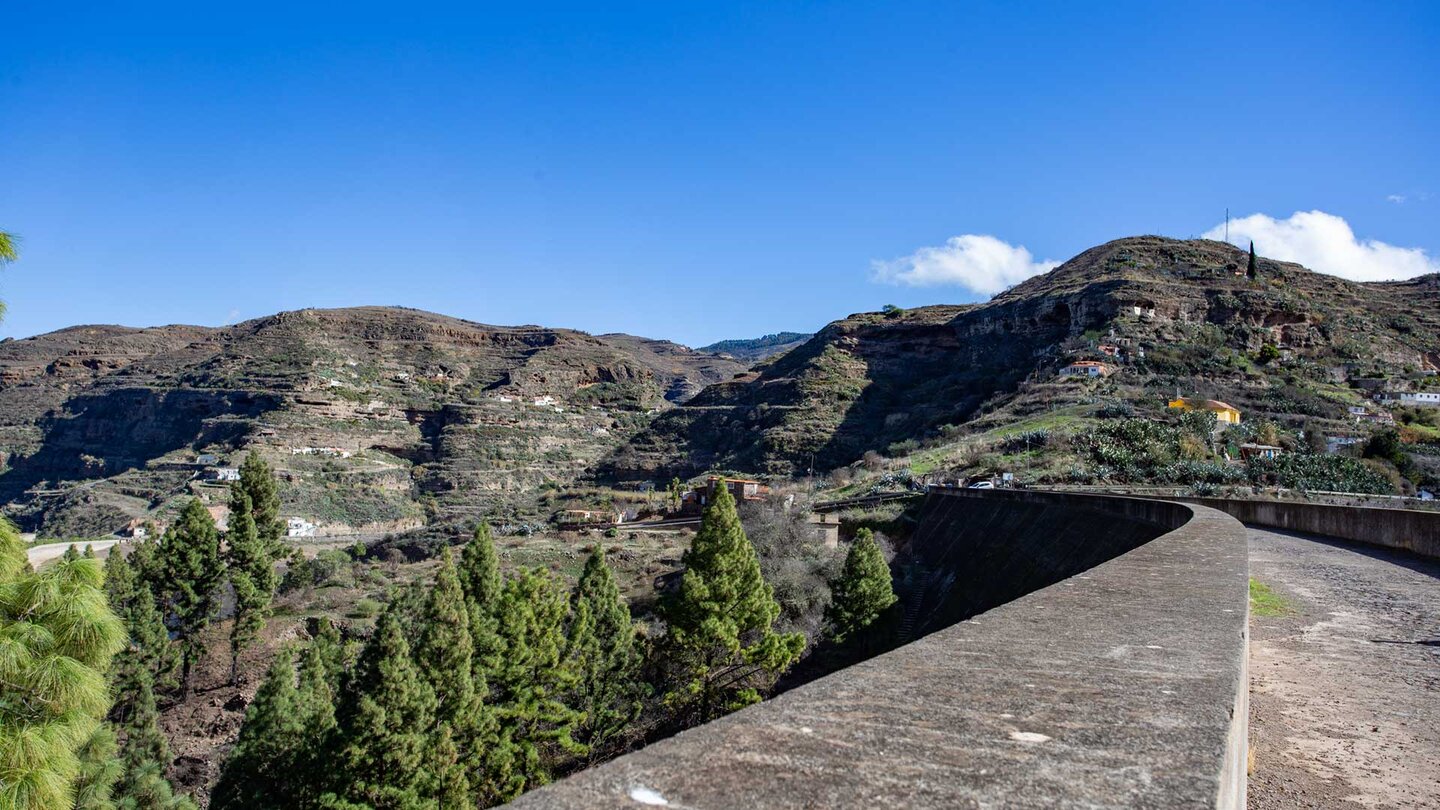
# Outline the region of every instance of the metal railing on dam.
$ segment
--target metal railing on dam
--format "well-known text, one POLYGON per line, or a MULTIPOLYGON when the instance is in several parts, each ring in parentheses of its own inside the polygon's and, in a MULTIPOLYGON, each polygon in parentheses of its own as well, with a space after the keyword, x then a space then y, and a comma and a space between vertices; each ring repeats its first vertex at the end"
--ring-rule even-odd
POLYGON ((937 629, 911 643, 523 796, 518 807, 832 808, 1073 807, 1226 808, 1244 807, 1247 716, 1248 569, 1245 530, 1234 518, 1207 507, 1164 501, 1026 491, 935 491, 926 496, 914 544, 916 556, 943 570, 948 583, 931 597, 927 621, 937 629))

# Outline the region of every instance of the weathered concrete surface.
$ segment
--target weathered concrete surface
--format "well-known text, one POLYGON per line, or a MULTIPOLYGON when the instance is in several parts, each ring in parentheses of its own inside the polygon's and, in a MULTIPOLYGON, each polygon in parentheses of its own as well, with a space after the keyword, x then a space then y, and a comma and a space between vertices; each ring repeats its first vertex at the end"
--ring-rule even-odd
MULTIPOLYGON (((1064 496, 1098 509, 1102 503, 1147 514, 1194 515, 1183 526, 1105 563, 889 653, 522 797, 516 807, 575 808, 665 806, 691 808, 1118 807, 1161 808, 1232 807, 1243 801, 1245 658, 1247 560, 1243 527, 1215 510, 1091 496, 1064 496)), ((1060 502, 1050 492, 1015 496, 1016 508, 1060 502)))
POLYGON ((1268 501, 1206 498, 1183 498, 1188 502, 1200 503, 1225 512, 1244 523, 1308 534, 1315 534, 1405 551, 1434 560, 1440 560, 1440 512, 1415 510, 1331 505, 1286 501, 1268 501))
POLYGON ((1264 810, 1303 808, 1399 808, 1440 807, 1440 566, 1392 552, 1253 528, 1250 532, 1250 573, 1287 601, 1291 612, 1280 616, 1253 616, 1251 743, 1257 765, 1250 779, 1250 807, 1264 810))

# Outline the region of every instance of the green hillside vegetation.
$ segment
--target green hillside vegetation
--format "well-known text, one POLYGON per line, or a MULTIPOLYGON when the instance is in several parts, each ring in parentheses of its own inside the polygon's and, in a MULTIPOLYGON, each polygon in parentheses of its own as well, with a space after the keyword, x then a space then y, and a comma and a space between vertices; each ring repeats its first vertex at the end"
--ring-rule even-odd
POLYGON ((1366 492, 1407 492, 1437 483, 1432 428, 1423 416, 1396 411, 1407 453, 1418 460, 1406 471, 1384 458, 1361 459, 1358 444, 1342 454, 1325 456, 1323 441, 1301 439, 1301 433, 1364 440, 1384 425, 1349 414, 1351 406, 1383 412, 1370 398, 1373 391, 1436 388, 1436 377, 1424 374, 1425 356, 1440 348, 1440 277, 1428 276, 1406 282, 1354 283, 1258 256, 1254 278, 1247 273, 1249 254, 1225 243, 1140 237, 1103 244, 980 305, 860 314, 832 323, 805 344, 748 377, 714 385, 681 407, 664 413, 601 464, 601 475, 616 481, 695 475, 708 469, 733 469, 774 476, 840 470, 841 483, 867 471, 954 478, 1011 471, 1028 483, 1254 484, 1366 492), (1241 425, 1213 438, 1193 434, 1183 445, 1166 403, 1178 394, 1222 400, 1243 413, 1241 425), (1260 438, 1287 451, 1273 462, 1240 464, 1238 446, 1260 438), (1060 377, 1062 367, 1080 360, 1105 361, 1114 373, 1102 378, 1060 377))

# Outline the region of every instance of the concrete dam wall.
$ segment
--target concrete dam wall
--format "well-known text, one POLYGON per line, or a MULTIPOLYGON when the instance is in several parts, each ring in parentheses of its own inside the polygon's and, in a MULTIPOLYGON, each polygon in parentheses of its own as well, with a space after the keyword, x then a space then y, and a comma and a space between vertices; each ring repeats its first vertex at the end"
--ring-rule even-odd
POLYGON ((927 495, 911 553, 928 578, 914 621, 917 641, 794 689, 777 697, 528 794, 514 804, 519 807, 586 808, 658 806, 709 808, 1135 807, 1193 808, 1244 807, 1247 704, 1246 645, 1248 570, 1245 529, 1231 517, 1203 506, 1129 498, 1037 492, 937 491, 927 495))
POLYGON ((1317 534, 1411 553, 1433 560, 1440 560, 1440 512, 1413 510, 1319 504, 1289 501, 1269 501, 1204 498, 1185 499, 1223 511, 1244 523, 1310 534, 1317 534))

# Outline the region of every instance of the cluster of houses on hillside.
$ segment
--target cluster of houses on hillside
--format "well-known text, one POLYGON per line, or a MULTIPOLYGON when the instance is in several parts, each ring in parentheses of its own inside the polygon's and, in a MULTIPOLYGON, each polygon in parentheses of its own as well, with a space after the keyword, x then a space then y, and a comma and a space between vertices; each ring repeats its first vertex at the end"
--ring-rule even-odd
POLYGON ((1118 336, 1112 331, 1110 335, 1095 345, 1093 349, 1075 350, 1069 354, 1091 355, 1091 357, 1074 361, 1060 368, 1059 375, 1066 378, 1085 378, 1106 377, 1118 370, 1119 365, 1131 363, 1145 358, 1145 349, 1128 337, 1118 336), (1093 355, 1099 355, 1100 359, 1096 359, 1093 355))

